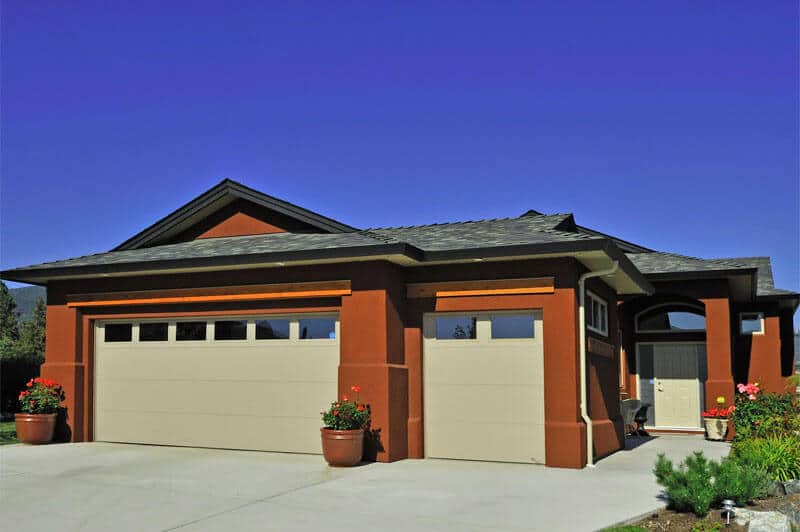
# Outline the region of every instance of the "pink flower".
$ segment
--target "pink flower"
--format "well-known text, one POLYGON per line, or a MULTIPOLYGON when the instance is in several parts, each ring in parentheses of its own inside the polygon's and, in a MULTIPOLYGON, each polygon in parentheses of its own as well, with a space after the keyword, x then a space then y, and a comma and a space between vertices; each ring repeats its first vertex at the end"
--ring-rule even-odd
POLYGON ((756 399, 756 395, 754 394, 749 394, 748 396, 749 400, 753 401, 754 400, 756 399))

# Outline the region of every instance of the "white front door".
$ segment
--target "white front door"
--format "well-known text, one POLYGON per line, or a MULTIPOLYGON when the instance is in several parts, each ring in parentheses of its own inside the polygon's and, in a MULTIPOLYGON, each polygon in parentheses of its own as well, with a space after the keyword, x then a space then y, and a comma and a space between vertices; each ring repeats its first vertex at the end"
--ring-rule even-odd
POLYGON ((686 428, 701 428, 701 409, 700 357, 705 347, 701 344, 684 344, 658 343, 653 345, 654 397, 655 422, 657 427, 686 428))

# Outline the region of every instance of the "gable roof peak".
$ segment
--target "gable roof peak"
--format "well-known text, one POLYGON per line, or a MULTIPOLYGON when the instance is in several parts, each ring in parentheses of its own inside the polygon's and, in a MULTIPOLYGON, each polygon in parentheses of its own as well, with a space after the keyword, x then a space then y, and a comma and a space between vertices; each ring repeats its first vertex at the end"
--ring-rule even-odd
POLYGON ((199 222, 220 209, 238 200, 243 200, 293 219, 325 233, 341 233, 358 231, 353 227, 342 223, 284 200, 271 196, 226 177, 211 188, 127 240, 111 251, 116 251, 143 248, 164 243, 176 235, 199 222))

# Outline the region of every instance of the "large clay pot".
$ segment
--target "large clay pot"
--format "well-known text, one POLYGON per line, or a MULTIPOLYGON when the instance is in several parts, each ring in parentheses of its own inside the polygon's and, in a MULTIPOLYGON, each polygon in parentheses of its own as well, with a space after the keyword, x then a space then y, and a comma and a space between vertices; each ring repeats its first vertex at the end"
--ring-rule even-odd
POLYGON ((15 420, 17 438, 21 443, 36 444, 49 443, 53 438, 57 414, 38 414, 16 413, 15 420))
POLYGON ((356 465, 361 461, 363 452, 364 429, 352 430, 337 430, 325 428, 321 428, 321 437, 323 453, 325 459, 329 465, 336 467, 346 467, 356 465))
POLYGON ((717 441, 724 440, 727 433, 729 420, 725 418, 710 418, 704 418, 707 439, 717 441))

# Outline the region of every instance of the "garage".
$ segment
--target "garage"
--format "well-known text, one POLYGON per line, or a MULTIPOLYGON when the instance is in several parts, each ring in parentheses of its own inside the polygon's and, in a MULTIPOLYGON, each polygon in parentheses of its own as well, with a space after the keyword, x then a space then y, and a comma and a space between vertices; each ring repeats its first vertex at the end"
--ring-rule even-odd
POLYGON ((339 362, 339 324, 337 315, 298 315, 183 317, 172 319, 135 320, 113 320, 97 322, 95 328, 94 439, 99 441, 308 453, 319 453, 320 412, 337 396, 337 374, 339 362))
POLYGON ((424 444, 426 457, 531 463, 545 463, 542 316, 540 311, 500 312, 446 313, 426 314, 424 320, 423 384, 424 388, 424 444))

